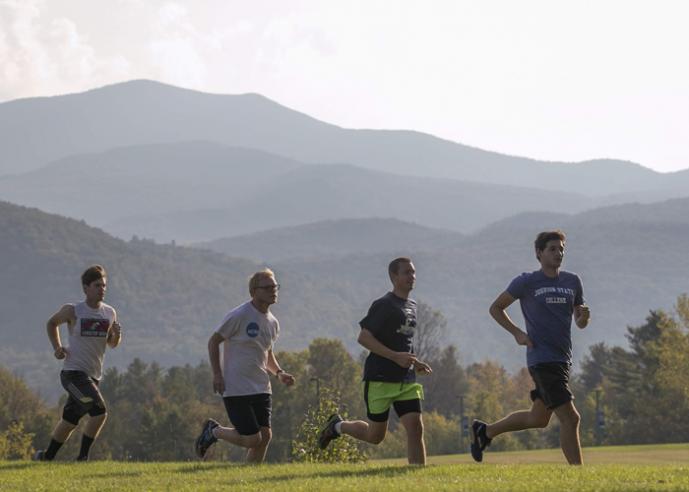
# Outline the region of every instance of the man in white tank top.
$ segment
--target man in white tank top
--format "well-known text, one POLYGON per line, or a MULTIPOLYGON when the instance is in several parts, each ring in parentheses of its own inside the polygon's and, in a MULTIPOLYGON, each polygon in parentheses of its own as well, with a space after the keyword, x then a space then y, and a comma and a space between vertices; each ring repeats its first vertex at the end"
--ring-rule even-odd
POLYGON ((250 300, 231 310, 215 330, 208 343, 210 361, 213 374, 213 389, 221 395, 232 427, 224 427, 211 418, 207 420, 196 442, 196 454, 202 458, 209 447, 219 439, 247 448, 247 462, 261 463, 264 459, 271 436, 271 415, 272 407, 270 375, 274 375, 282 383, 288 386, 294 384, 295 378, 281 369, 273 351, 273 345, 279 335, 279 324, 268 308, 277 301, 279 286, 272 271, 265 269, 254 274, 249 281, 250 300), (220 365, 220 344, 224 344, 223 353, 223 370, 220 365))
POLYGON ((41 461, 52 461, 64 442, 68 439, 82 417, 88 413, 89 419, 85 426, 78 461, 87 461, 91 446, 97 437, 107 417, 106 406, 98 387, 102 372, 104 353, 107 345, 114 349, 121 341, 122 334, 115 310, 103 302, 107 284, 106 272, 102 266, 95 265, 88 268, 81 277, 85 298, 83 302, 66 304, 47 321, 47 333, 57 359, 65 361, 60 376, 61 382, 69 396, 63 410, 62 418, 53 431, 48 449, 36 451, 34 459, 41 461), (59 327, 67 323, 69 335, 69 346, 64 346, 61 341, 59 327))

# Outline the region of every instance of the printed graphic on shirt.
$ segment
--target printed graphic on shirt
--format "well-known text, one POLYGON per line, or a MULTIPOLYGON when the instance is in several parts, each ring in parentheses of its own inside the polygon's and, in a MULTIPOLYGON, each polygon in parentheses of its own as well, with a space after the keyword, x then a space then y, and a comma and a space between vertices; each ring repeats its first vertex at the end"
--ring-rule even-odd
POLYGON ((410 308, 406 307, 403 309, 405 316, 404 324, 396 331, 405 335, 413 335, 417 325, 416 318, 416 314, 414 310, 410 308))
POLYGON ((96 318, 95 319, 85 318, 81 318, 81 337, 107 337, 107 335, 110 323, 109 320, 96 318))
POLYGON ((544 300, 546 304, 567 304, 575 297, 575 293, 574 289, 563 287, 555 287, 549 286, 535 290, 534 295, 535 297, 544 296, 544 300), (563 295, 568 296, 570 297, 563 297, 563 295))
POLYGON ((254 338, 258 336, 259 332, 259 328, 258 324, 254 322, 250 322, 247 326, 246 328, 246 332, 249 337, 254 338))

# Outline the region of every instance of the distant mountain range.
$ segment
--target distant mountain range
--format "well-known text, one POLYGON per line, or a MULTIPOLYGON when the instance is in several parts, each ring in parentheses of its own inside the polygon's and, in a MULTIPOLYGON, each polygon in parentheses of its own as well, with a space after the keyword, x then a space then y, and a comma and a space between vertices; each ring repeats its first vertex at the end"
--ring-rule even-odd
POLYGON ((348 130, 324 123, 256 95, 235 96, 207 94, 148 81, 133 81, 73 95, 18 100, 0 104, 0 199, 80 219, 127 240, 133 236, 164 242, 193 243, 328 220, 388 217, 429 227, 470 234, 491 223, 519 213, 542 210, 572 214, 608 204, 660 201, 689 195, 689 170, 664 175, 631 163, 609 160, 574 163, 542 162, 492 153, 411 131, 348 130))
POLYGON ((493 222, 521 212, 545 209, 574 213, 613 201, 615 197, 593 197, 575 193, 443 179, 395 175, 344 164, 321 165, 307 164, 253 149, 227 147, 207 142, 142 145, 66 158, 35 171, 0 178, 0 197, 13 203, 35 207, 86 221, 124 239, 134 236, 165 242, 191 243, 325 220, 353 218, 390 217, 431 227, 466 233, 473 232, 493 222))
MULTIPOLYGON (((568 235, 565 268, 581 274, 594 318, 590 327, 582 331, 574 329, 575 353, 579 358, 591 342, 624 343, 625 326, 641 323, 650 308, 671 308, 677 295, 689 291, 689 254, 689 198, 656 204, 612 207, 573 215, 526 214, 508 219, 467 237, 392 220, 369 219, 326 222, 238 238, 228 253, 243 254, 256 237, 258 255, 277 272, 283 288, 276 312, 282 325, 279 349, 300 349, 316 336, 340 337, 355 354, 361 349, 356 345, 357 324, 373 299, 388 290, 386 265, 394 255, 412 255, 418 270, 416 298, 443 312, 448 319, 447 342, 458 344, 464 362, 493 358, 513 369, 523 364, 524 353, 501 328, 492 322, 486 312, 491 301, 519 272, 537 269, 532 242, 537 232, 548 227, 563 227, 568 235), (290 252, 308 251, 308 258, 294 258, 290 252), (379 246, 371 248, 361 238, 371 237, 379 246)), ((205 357, 205 340, 227 310, 246 299, 246 278, 260 263, 206 251, 139 240, 124 242, 80 222, 0 202, 0 228, 8 233, 0 235, 0 252, 5 266, 0 271, 0 327, 4 335, 0 360, 47 390, 59 364, 52 359, 45 333, 45 320, 64 302, 82 298, 77 278, 86 265, 100 261, 110 272, 108 301, 117 307, 126 330, 125 345, 107 355, 110 364, 123 364, 136 356, 166 364, 194 363, 205 357)), ((522 325, 521 315, 515 306, 511 315, 522 325)))
POLYGON ((18 204, 35 207, 86 221, 127 240, 134 235, 162 241, 193 242, 322 220, 348 218, 387 217, 458 231, 471 231, 518 212, 537 209, 544 203, 556 202, 567 211, 578 211, 593 205, 594 199, 579 194, 433 178, 400 176, 343 164, 323 165, 308 165, 256 150, 224 147, 208 142, 162 144, 115 149, 101 154, 92 154, 66 158, 37 171, 0 178, 0 197, 18 204))
POLYGON ((631 192, 676 189, 689 187, 689 173, 684 171, 667 175, 658 173, 634 163, 605 159, 577 163, 547 162, 489 152, 414 131, 368 130, 346 129, 322 122, 257 95, 220 95, 203 93, 144 80, 137 80, 71 95, 16 100, 0 104, 0 146, 3 150, 0 174, 28 172, 65 157, 90 153, 99 153, 118 147, 203 140, 225 145, 253 148, 307 163, 346 163, 384 172, 582 193, 594 196, 631 192))

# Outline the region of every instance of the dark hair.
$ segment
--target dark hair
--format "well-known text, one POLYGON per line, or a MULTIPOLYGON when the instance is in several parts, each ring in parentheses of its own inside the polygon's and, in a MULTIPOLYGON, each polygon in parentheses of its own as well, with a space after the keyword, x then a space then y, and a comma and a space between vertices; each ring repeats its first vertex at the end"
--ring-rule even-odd
POLYGON ((544 250, 548 242, 554 240, 559 240, 564 243, 566 241, 566 237, 564 232, 558 229, 554 230, 546 231, 539 233, 534 243, 535 248, 537 257, 538 259, 538 253, 544 250))
POLYGON ((399 270, 399 265, 402 263, 410 263, 413 261, 408 257, 398 257, 391 261, 388 267, 388 272, 391 277, 393 274, 397 274, 399 270))
POLYGON ((93 281, 99 280, 107 276, 105 269, 100 265, 92 265, 84 271, 81 277, 82 285, 86 286, 90 285, 93 281))

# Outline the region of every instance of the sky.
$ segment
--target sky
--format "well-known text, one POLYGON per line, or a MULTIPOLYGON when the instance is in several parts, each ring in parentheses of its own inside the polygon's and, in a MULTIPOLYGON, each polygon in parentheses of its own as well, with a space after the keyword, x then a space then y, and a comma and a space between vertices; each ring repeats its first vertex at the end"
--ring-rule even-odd
POLYGON ((689 5, 685 0, 626 1, 494 0, 348 0, 344 1, 258 0, 244 1, 222 0, 169 1, 151 0, 0 0, 0 101, 78 92, 117 82, 145 78, 202 91, 230 94, 257 93, 321 120, 349 128, 411 129, 487 150, 545 160, 574 161, 598 158, 627 159, 662 172, 689 168, 689 65, 687 61, 689 5))

